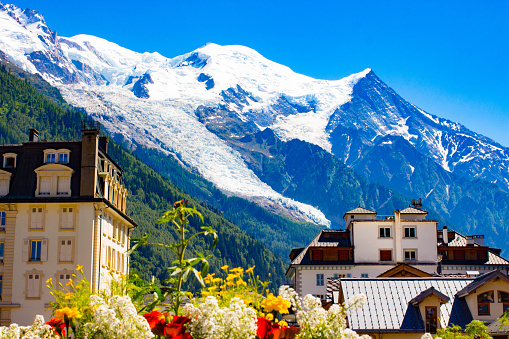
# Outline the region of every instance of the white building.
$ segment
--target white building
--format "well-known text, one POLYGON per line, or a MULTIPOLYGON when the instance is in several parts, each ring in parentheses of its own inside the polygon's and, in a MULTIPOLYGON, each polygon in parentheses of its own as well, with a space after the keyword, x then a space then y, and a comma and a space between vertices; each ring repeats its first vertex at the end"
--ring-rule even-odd
POLYGON ((31 130, 29 142, 18 145, 0 145, 1 170, 0 176, 0 326, 8 325, 12 322, 24 325, 32 324, 35 314, 43 314, 48 320, 52 313, 47 307, 53 298, 46 286, 46 281, 51 277, 55 286, 60 282, 65 285, 76 271, 77 264, 81 266, 94 291, 104 287, 112 271, 115 276, 128 272, 128 257, 124 254, 128 248, 130 230, 137 224, 124 213, 127 193, 121 182, 122 171, 106 152, 106 138, 99 138, 99 126, 94 124, 83 124, 83 141, 57 142, 39 141, 37 131, 31 130))
MULTIPOLYGON (((379 276, 401 264, 411 265, 416 274, 429 275, 436 275, 439 270, 439 259, 437 243, 437 220, 427 218, 428 213, 420 208, 409 207, 402 210, 396 209, 394 215, 380 216, 374 211, 359 207, 345 213, 345 230, 323 230, 307 247, 292 250, 290 256, 292 261, 286 273, 291 280, 294 287, 300 295, 312 294, 325 300, 327 279, 340 277, 353 278, 370 278, 379 276)), ((499 265, 489 265, 486 270, 509 268, 509 262, 497 255, 494 251, 484 246, 476 250, 487 252, 486 256, 499 265)), ((463 268, 463 275, 471 266, 462 265, 455 260, 455 268, 463 268)), ((476 268, 482 266, 478 260, 476 268)), ((448 269, 449 273, 457 272, 448 269)))

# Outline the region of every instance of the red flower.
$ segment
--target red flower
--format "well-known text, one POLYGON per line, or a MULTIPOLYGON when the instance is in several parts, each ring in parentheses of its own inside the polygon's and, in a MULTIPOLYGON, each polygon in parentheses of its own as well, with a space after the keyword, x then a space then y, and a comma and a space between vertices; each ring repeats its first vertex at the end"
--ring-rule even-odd
POLYGON ((193 339, 191 335, 188 333, 184 333, 182 334, 177 336, 172 339, 193 339))
POLYGON ((161 312, 157 311, 152 311, 152 312, 144 314, 144 316, 147 321, 148 322, 150 327, 153 334, 160 336, 164 336, 165 328, 166 324, 165 317, 161 312))
MULTIPOLYGON (((186 329, 186 324, 190 322, 190 319, 186 317, 178 316, 174 316, 173 321, 165 326, 164 331, 164 335, 166 339, 176 339, 187 338, 187 336, 184 336, 186 333, 184 333, 186 329)), ((192 337, 187 333, 188 334, 190 339, 192 337)))
POLYGON ((258 317, 257 320, 257 337, 261 339, 267 339, 271 331, 271 325, 270 321, 264 318, 258 317))
POLYGON ((65 324, 63 320, 64 319, 59 319, 53 318, 45 323, 48 325, 49 325, 55 329, 55 334, 62 336, 62 332, 65 328, 65 324))
POLYGON ((299 333, 300 329, 296 327, 281 327, 277 324, 272 324, 268 319, 258 317, 257 324, 257 337, 260 339, 291 339, 295 338, 298 333, 299 333))

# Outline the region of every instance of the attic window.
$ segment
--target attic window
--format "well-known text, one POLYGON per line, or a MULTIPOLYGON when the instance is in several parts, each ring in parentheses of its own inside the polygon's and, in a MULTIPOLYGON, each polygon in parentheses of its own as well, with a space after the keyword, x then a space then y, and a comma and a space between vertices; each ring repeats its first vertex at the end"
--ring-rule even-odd
POLYGON ((478 315, 490 315, 490 303, 493 303, 494 301, 493 291, 489 291, 478 295, 477 299, 478 303, 478 315))
POLYGON ((438 317, 437 312, 437 307, 433 306, 427 306, 425 307, 426 319, 426 332, 431 333, 436 333, 437 329, 437 321, 438 317))
POLYGON ((7 153, 3 155, 3 167, 6 168, 16 168, 16 164, 17 156, 15 153, 7 153))

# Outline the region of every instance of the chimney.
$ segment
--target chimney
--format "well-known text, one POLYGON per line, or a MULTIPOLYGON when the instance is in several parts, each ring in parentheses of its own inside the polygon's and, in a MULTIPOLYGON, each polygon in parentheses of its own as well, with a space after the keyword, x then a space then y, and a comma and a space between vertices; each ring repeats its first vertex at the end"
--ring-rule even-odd
POLYGON ((474 242, 480 246, 484 246, 485 242, 484 244, 484 235, 474 235, 473 238, 474 238, 474 242))
POLYGON ((443 243, 447 245, 448 243, 448 231, 447 226, 444 225, 443 228, 442 232, 443 238, 443 243))
POLYGON ((107 148, 108 140, 106 136, 100 136, 99 139, 99 146, 106 154, 107 152, 107 148))
POLYGON ((97 164, 100 126, 96 121, 92 121, 90 122, 82 122, 82 143, 81 166, 80 196, 94 197, 95 195, 97 183, 97 164))
POLYGON ((402 256, 403 252, 402 247, 402 242, 403 232, 401 224, 401 210, 399 209, 395 209, 394 212, 394 232, 395 252, 395 256, 396 262, 403 262, 403 258, 402 256))
POLYGON ((468 246, 474 246, 475 242, 475 241, 473 236, 466 236, 467 247, 468 246))
POLYGON ((39 137, 39 133, 36 129, 32 128, 30 128, 29 133, 29 142, 38 142, 39 137))

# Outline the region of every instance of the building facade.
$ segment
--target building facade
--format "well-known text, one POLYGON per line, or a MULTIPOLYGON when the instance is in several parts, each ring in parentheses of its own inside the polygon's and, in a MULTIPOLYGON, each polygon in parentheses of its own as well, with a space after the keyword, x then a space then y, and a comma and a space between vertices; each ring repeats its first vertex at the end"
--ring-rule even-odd
MULTIPOLYGON (((446 241, 450 238, 449 244, 444 244, 442 233, 437 231, 437 220, 427 218, 428 213, 418 207, 410 206, 402 210, 396 209, 393 215, 379 215, 374 211, 359 207, 345 213, 345 230, 324 230, 305 248, 293 249, 290 254, 291 263, 286 273, 295 289, 301 296, 311 294, 326 300, 326 287, 328 279, 339 278, 369 278, 381 276, 402 264, 407 265, 399 274, 420 274, 436 275, 440 273, 451 274, 464 274, 475 269, 481 272, 497 269, 507 272, 509 262, 499 256, 500 252, 482 245, 467 242, 466 238, 453 231, 446 233, 446 241), (461 260, 460 250, 466 253, 461 260), (476 261, 469 260, 475 256, 476 261)), ((481 236, 474 236, 480 243, 481 236)))
POLYGON ((129 246, 129 233, 137 225, 125 212, 127 192, 122 183, 122 170, 107 153, 107 140, 99 137, 99 124, 85 122, 82 127, 82 141, 55 142, 39 141, 37 131, 31 129, 29 141, 18 145, 0 145, 0 168, 0 325, 7 325, 13 322, 24 325, 31 324, 36 314, 43 314, 47 319, 52 313, 47 307, 53 298, 46 286, 46 281, 51 278, 54 286, 64 285, 77 274, 76 267, 80 264, 94 291, 105 287, 110 277, 128 273, 128 258, 125 253, 129 246))

